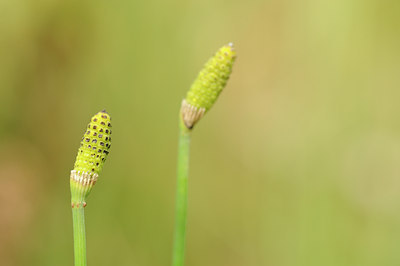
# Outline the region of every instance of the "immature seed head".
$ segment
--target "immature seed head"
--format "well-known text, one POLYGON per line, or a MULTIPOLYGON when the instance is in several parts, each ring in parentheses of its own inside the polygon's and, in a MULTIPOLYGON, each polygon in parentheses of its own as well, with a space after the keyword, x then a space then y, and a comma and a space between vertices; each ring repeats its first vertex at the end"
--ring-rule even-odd
POLYGON ((74 167, 74 170, 79 172, 93 174, 97 174, 98 175, 101 171, 110 149, 111 145, 111 119, 109 115, 106 111, 101 111, 92 117, 91 121, 89 123, 81 141, 80 148, 79 148, 74 167))
POLYGON ((81 141, 75 163, 74 168, 71 172, 71 189, 72 203, 79 204, 79 202, 83 202, 91 190, 92 187, 95 183, 109 152, 111 145, 111 119, 108 113, 104 110, 94 115, 89 123, 81 141))
POLYGON ((223 46, 205 65, 192 85, 186 97, 182 102, 181 113, 184 124, 187 128, 191 129, 196 123, 213 105, 226 84, 232 71, 232 67, 236 57, 236 53, 234 50, 233 45, 231 42, 230 44, 223 46))

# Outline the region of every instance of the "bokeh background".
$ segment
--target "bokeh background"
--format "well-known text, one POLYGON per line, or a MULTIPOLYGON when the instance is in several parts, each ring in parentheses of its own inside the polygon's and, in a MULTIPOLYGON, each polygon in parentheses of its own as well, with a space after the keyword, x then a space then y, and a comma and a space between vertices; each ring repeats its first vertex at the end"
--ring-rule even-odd
POLYGON ((181 100, 204 63, 221 46, 231 41, 235 43, 238 56, 231 79, 216 105, 198 125, 193 134, 190 169, 187 253, 186 266, 339 266, 400 265, 400 73, 400 1, 364 0, 323 1, 319 0, 262 0, 234 1, 214 0, 190 1, 106 1, 2 0, 0 7, 0 265, 73 265, 72 222, 70 207, 69 177, 82 134, 91 116, 104 108, 113 116, 113 143, 110 155, 86 208, 89 265, 117 265, 162 266, 171 264, 177 144, 177 119, 181 100))

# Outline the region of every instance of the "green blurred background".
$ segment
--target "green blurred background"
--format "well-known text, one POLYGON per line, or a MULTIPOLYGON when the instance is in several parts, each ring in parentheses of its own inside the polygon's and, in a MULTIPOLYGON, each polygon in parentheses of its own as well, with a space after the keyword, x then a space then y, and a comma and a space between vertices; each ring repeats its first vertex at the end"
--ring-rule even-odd
POLYGON ((82 134, 91 116, 104 108, 113 116, 113 143, 110 155, 98 183, 89 198, 86 210, 89 265, 116 265, 163 266, 171 263, 177 144, 177 119, 181 100, 204 63, 221 46, 231 41, 235 43, 238 56, 231 79, 216 105, 194 130, 191 154, 187 253, 187 266, 338 266, 400 265, 400 91, 400 1, 364 0, 321 1, 273 0, 226 1, 220 0, 185 1, 104 1, 0 0, 0 265, 73 265, 72 222, 70 207, 69 177, 82 134))

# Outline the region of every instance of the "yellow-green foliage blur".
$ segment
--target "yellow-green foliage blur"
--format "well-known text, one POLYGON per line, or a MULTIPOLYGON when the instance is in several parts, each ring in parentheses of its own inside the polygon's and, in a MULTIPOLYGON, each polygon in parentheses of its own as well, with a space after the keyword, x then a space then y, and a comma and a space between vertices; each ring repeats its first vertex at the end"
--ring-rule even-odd
POLYGON ((230 80, 215 105, 193 131, 189 184, 189 200, 186 266, 383 266, 400 264, 400 1, 364 0, 321 1, 273 0, 223 1, 219 0, 185 1, 103 1, 3 0, 0 4, 0 266, 69 266, 73 264, 72 223, 70 204, 69 177, 88 117, 105 108, 113 118, 113 144, 107 161, 95 187, 87 201, 86 213, 88 264, 94 266, 124 265, 163 266, 171 263, 174 212, 178 117, 181 102, 205 62, 223 45, 233 41, 238 56, 230 80))

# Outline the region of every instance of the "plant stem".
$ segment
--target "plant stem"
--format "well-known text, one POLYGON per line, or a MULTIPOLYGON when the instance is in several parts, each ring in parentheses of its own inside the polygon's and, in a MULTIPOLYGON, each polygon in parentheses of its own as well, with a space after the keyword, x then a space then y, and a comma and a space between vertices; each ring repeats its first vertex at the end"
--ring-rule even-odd
POLYGON ((173 266, 184 266, 185 240, 186 231, 187 209, 188 192, 187 194, 188 185, 189 155, 190 149, 191 130, 187 128, 184 124, 181 118, 180 123, 180 129, 178 151, 177 174, 176 208, 175 225, 174 245, 173 254, 173 266))
POLYGON ((79 207, 75 206, 72 210, 73 218, 73 224, 74 246, 74 256, 75 266, 86 266, 87 264, 86 253, 86 240, 85 227, 84 208, 81 204, 79 207))

